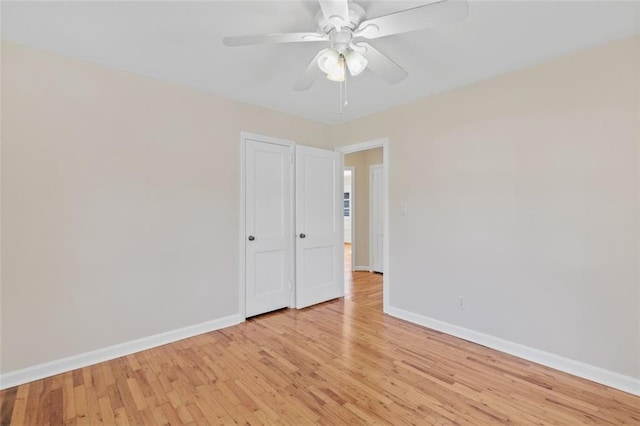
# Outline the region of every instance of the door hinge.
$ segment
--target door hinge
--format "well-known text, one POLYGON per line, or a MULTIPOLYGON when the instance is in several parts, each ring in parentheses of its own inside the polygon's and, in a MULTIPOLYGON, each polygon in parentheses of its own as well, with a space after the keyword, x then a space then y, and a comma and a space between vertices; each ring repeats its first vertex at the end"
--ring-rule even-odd
POLYGON ((289 156, 289 162, 292 163, 293 161, 293 154, 290 153, 289 156))

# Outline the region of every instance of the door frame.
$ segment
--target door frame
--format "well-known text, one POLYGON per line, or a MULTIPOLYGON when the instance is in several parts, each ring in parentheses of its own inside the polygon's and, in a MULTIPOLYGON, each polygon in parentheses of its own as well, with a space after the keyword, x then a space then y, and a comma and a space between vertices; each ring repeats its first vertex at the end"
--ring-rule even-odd
MULTIPOLYGON (((245 222, 246 216, 246 183, 245 179, 246 171, 246 144, 247 140, 251 140, 289 147, 290 151, 290 165, 292 176, 294 176, 294 149, 296 145, 294 141, 261 135, 251 133, 242 131, 240 137, 240 199, 239 254, 239 301, 238 309, 243 320, 246 319, 246 278, 245 274, 246 266, 246 259, 245 246, 247 238, 245 222)), ((291 221, 292 250, 290 262, 291 267, 292 281, 295 280, 295 220, 291 221)), ((292 196, 291 211, 292 218, 295 217, 295 179, 292 178, 290 191, 292 196)), ((289 307, 295 307, 295 282, 292 282, 291 287, 289 307)))
POLYGON ((382 147, 383 151, 383 160, 382 164, 383 168, 383 216, 384 214, 383 226, 385 238, 383 244, 383 266, 384 270, 383 283, 383 312, 387 314, 389 305, 389 291, 391 280, 391 271, 389 267, 389 195, 389 139, 386 137, 378 139, 371 140, 335 148, 335 151, 339 152, 343 155, 375 148, 382 147))
MULTIPOLYGON (((369 166, 369 212, 369 264, 370 272, 374 272, 374 261, 373 263, 374 255, 373 245, 374 237, 374 224, 372 219, 374 215, 373 214, 374 209, 373 194, 374 193, 372 184, 373 172, 374 169, 382 169, 383 177, 383 186, 384 184, 384 168, 383 164, 373 164, 369 166)), ((384 239, 383 241, 383 258, 384 256, 384 239)), ((384 272, 384 258, 383 260, 383 274, 384 272)), ((384 202, 384 190, 383 192, 383 204, 384 202)), ((385 212, 383 207, 383 216, 385 212)), ((384 222, 384 216, 383 218, 383 224, 384 222)), ((383 158, 384 161, 384 155, 383 158)))
MULTIPOLYGON (((351 251, 352 249, 351 269, 353 272, 355 265, 355 252, 356 248, 355 243, 355 232, 356 214, 355 216, 356 208, 355 204, 356 192, 355 186, 356 184, 356 178, 355 167, 351 166, 343 166, 343 170, 349 170, 351 173, 351 184, 350 203, 351 235, 351 251)), ((343 159, 343 165, 344 163, 344 157, 343 159)), ((344 181, 343 184, 344 187, 344 181)))

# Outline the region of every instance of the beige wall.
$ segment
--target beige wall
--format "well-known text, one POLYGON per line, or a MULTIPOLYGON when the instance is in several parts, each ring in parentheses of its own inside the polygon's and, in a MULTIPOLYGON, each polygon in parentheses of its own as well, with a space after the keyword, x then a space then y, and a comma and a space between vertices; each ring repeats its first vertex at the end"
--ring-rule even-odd
POLYGON ((328 144, 329 127, 317 123, 218 97, 4 42, 2 46, 2 319, 1 372, 6 372, 170 330, 228 316, 238 312, 239 159, 241 130, 291 139, 299 143, 321 147, 328 144))
POLYGON ((388 136, 390 169, 390 273, 392 277, 389 300, 392 307, 498 337, 640 379, 639 189, 640 93, 640 38, 631 38, 549 62, 343 125, 334 130, 339 146, 388 136), (465 310, 456 310, 456 298, 465 297, 465 310), (408 203, 408 216, 400 216, 400 203, 408 203))
POLYGON ((353 246, 354 253, 355 267, 370 268, 369 251, 369 237, 370 233, 369 228, 369 165, 382 164, 383 160, 383 152, 382 148, 377 148, 344 155, 344 167, 355 167, 355 204, 355 243, 353 246))
POLYGON ((307 145, 326 146, 330 140, 339 145, 389 137, 391 307, 454 324, 635 377, 640 377, 639 196, 639 38, 634 38, 559 59, 334 128, 252 106, 7 43, 2 44, 2 270, 0 371, 5 372, 237 313, 238 292, 239 134, 241 130, 288 138, 307 145), (458 296, 466 299, 464 311, 455 309, 458 296), (399 203, 408 203, 408 215, 400 216, 399 203))

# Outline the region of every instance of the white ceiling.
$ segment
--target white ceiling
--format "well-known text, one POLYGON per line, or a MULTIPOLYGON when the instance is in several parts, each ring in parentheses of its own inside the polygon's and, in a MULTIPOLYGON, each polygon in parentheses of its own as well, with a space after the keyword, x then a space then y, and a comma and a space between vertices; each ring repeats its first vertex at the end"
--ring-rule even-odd
MULTIPOLYGON (((342 116, 338 112, 338 85, 321 78, 308 92, 294 92, 290 87, 324 43, 255 46, 230 48, 222 45, 222 36, 291 31, 315 31, 314 16, 319 7, 315 1, 235 1, 186 2, 182 1, 100 2, 2 2, 2 38, 121 70, 143 75, 327 123, 340 123, 394 107, 424 97, 529 66, 548 59, 640 33, 640 3, 636 1, 518 1, 514 0, 488 1, 470 0, 470 14, 466 21, 444 27, 374 40, 373 44, 410 72, 406 80, 391 87, 368 71, 349 81, 349 105, 342 116)), ((367 1, 358 1, 365 9, 369 18, 424 4, 431 1, 367 1)))

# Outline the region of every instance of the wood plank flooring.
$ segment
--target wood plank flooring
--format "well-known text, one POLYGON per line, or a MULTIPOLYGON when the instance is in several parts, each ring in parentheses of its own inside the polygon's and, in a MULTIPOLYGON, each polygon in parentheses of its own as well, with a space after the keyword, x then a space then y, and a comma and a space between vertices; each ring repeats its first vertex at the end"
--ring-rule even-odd
POLYGON ((0 423, 13 425, 180 424, 286 424, 297 425, 410 424, 429 425, 468 424, 477 425, 500 424, 640 424, 640 398, 462 340, 408 323, 382 314, 382 275, 358 272, 348 274, 347 297, 302 310, 283 310, 255 318, 239 325, 31 383, 0 392, 0 423))

